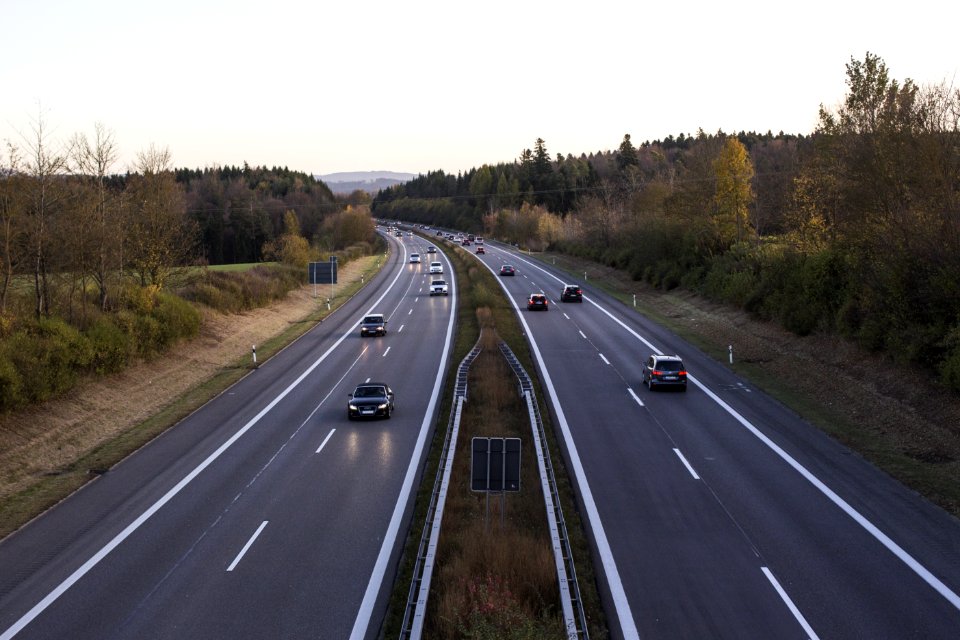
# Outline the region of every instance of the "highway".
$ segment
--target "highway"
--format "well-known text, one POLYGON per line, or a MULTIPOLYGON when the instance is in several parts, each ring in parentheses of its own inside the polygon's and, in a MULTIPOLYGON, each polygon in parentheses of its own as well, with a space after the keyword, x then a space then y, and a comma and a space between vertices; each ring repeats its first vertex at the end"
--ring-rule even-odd
POLYGON ((395 247, 385 268, 365 289, 320 324, 207 405, 31 523, 0 542, 0 639, 223 638, 373 638, 379 632, 433 424, 442 380, 449 365, 456 304, 455 279, 443 257, 450 297, 428 297, 428 264, 409 265, 408 253, 427 249, 420 237, 389 238, 395 247), (396 411, 390 420, 347 421, 346 404, 355 385, 369 380, 387 382, 396 393, 396 411), (360 318, 369 311, 383 312, 389 321, 387 336, 361 339, 358 328, 360 318))
POLYGON ((689 344, 585 283, 583 303, 560 303, 558 294, 571 277, 502 245, 487 244, 487 255, 476 256, 497 273, 502 263, 516 266, 516 276, 499 278, 517 308, 534 350, 584 518, 592 534, 594 557, 614 638, 780 638, 900 638, 960 638, 960 523, 881 472, 689 344), (651 353, 680 354, 691 376, 687 392, 649 391, 641 382, 642 364, 651 353), (549 312, 526 311, 526 297, 539 291, 549 295, 549 312))

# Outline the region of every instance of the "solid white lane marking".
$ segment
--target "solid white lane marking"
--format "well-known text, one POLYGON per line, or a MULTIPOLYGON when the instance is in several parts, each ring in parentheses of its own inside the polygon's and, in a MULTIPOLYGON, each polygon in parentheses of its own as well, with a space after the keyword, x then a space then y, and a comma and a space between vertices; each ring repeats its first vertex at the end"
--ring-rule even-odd
POLYGON ((610 362, 602 353, 598 353, 599 357, 602 359, 605 364, 610 365, 610 362))
MULTIPOLYGON (((905 564, 954 607, 960 611, 960 596, 948 587, 910 554, 891 539, 887 535, 844 500, 818 478, 766 436, 755 426, 694 377, 688 374, 688 380, 703 391, 738 422, 799 473, 832 502, 905 564)), ((662 355, 663 352, 616 317, 609 311, 592 300, 584 297, 591 304, 657 354, 662 355)), ((522 258, 517 259, 539 269, 559 282, 563 281, 536 265, 522 258)))
POLYGON ((247 542, 233 561, 227 569, 226 572, 232 572, 237 565, 261 533, 268 523, 268 521, 263 521, 258 528, 247 542))
MULTIPOLYGON (((514 308, 528 338, 532 353, 538 364, 543 377, 543 382, 556 412, 556 416, 567 447, 571 465, 581 491, 581 497, 594 534, 596 544, 621 630, 622 637, 627 640, 639 639, 639 635, 615 560, 607 537, 574 439, 548 369, 539 350, 538 344, 526 320, 514 298, 510 296, 501 279, 500 284, 514 308)), ((359 637, 351 640, 361 640, 359 637)))
POLYGON ((336 429, 334 427, 329 433, 319 446, 315 453, 320 453, 320 452, 335 433, 336 429))
MULTIPOLYGON (((298 377, 259 412, 165 494, 120 532, 26 613, 15 623, 0 635, 0 640, 10 640, 54 602, 172 499, 276 406, 329 356, 348 337, 354 334, 354 326, 352 326, 298 377)), ((401 266, 397 272, 395 278, 364 315, 371 313, 387 295, 404 272, 401 266)))
POLYGON ((693 468, 682 453, 678 448, 674 448, 673 450, 680 459, 694 479, 699 480, 700 478, 693 468))
POLYGON ((584 334, 582 330, 580 330, 579 333, 580 334, 582 338, 586 339, 587 338, 585 334, 584 334))
MULTIPOLYGON (((370 623, 377 597, 383 585, 392 552, 396 544, 405 508, 410 499, 414 481, 421 466, 421 460, 427 437, 441 393, 443 379, 451 348, 456 314, 450 312, 444 346, 429 403, 424 414, 415 448, 412 454, 402 486, 375 565, 373 569, 350 636, 350 640, 364 640, 370 623)), ((457 309, 457 292, 452 268, 450 272, 451 309, 457 309)))
POLYGON ((628 392, 632 397, 641 407, 645 406, 644 402, 640 399, 638 395, 634 392, 632 388, 628 388, 628 392))
POLYGON ((389 352, 392 347, 388 347, 382 355, 382 357, 386 357, 386 356, 389 352))
POLYGON ((817 635, 810 626, 804 617, 774 576, 770 570, 766 567, 761 567, 761 569, 785 603, 791 612, 808 635, 809 640, 819 640, 817 635))

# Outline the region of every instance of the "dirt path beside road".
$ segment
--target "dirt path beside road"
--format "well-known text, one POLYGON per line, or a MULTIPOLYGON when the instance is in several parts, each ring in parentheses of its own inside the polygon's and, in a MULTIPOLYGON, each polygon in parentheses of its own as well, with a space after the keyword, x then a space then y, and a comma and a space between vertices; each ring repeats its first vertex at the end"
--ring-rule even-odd
MULTIPOLYGON (((93 449, 129 430, 163 409, 192 389, 225 370, 234 369, 240 374, 252 365, 251 348, 286 331, 294 324, 303 323, 317 313, 321 298, 313 298, 313 286, 305 286, 292 292, 282 301, 268 307, 237 314, 222 314, 204 308, 201 334, 195 339, 178 345, 168 353, 151 361, 137 364, 118 374, 85 382, 63 397, 28 409, 0 416, 0 499, 24 490, 40 479, 58 474, 93 449)), ((339 270, 338 278, 341 284, 357 283, 364 272, 369 272, 372 258, 351 261, 339 270)))

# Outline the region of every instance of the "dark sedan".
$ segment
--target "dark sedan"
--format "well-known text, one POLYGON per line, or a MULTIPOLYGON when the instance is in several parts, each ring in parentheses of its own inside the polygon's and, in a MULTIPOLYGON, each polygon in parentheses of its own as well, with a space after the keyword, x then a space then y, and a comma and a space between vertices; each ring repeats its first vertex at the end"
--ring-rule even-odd
POLYGON ((513 266, 509 265, 503 265, 500 269, 500 276, 515 276, 515 270, 513 266))
POLYGON ((358 385, 350 396, 350 400, 348 404, 348 419, 363 418, 374 418, 381 417, 389 419, 394 409, 394 393, 387 384, 374 382, 358 385))

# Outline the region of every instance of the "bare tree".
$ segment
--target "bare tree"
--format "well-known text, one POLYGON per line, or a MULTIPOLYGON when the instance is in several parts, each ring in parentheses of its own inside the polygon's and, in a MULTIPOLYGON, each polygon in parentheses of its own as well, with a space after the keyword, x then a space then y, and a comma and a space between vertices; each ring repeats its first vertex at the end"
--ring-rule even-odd
POLYGON ((137 173, 130 177, 127 189, 130 218, 128 222, 130 264, 136 270, 143 286, 151 285, 161 289, 173 271, 188 262, 195 254, 198 233, 196 223, 187 217, 182 188, 177 183, 173 174, 170 154, 168 148, 158 149, 152 145, 148 150, 138 153, 136 164, 137 173))
POLYGON ((12 277, 26 256, 24 225, 25 217, 25 205, 23 197, 23 187, 24 177, 20 170, 20 160, 18 147, 7 141, 7 158, 4 164, 0 166, 0 270, 2 277, 0 284, 0 314, 6 311, 9 287, 12 277))
POLYGON ((26 171, 31 179, 28 183, 28 213, 30 220, 30 241, 34 275, 36 316, 49 315, 50 297, 48 282, 48 268, 49 252, 47 247, 50 222, 67 195, 64 175, 68 169, 68 155, 54 148, 42 111, 31 126, 31 135, 24 136, 27 156, 26 171))
POLYGON ((111 275, 120 271, 119 259, 120 251, 119 242, 121 221, 116 199, 112 197, 107 186, 107 179, 118 156, 118 151, 113 132, 100 123, 95 123, 92 141, 82 134, 77 135, 73 143, 74 160, 79 170, 87 180, 91 181, 94 191, 93 210, 93 242, 95 246, 95 260, 92 266, 92 275, 98 287, 99 293, 99 305, 102 311, 107 309, 109 296, 109 284, 111 275))

